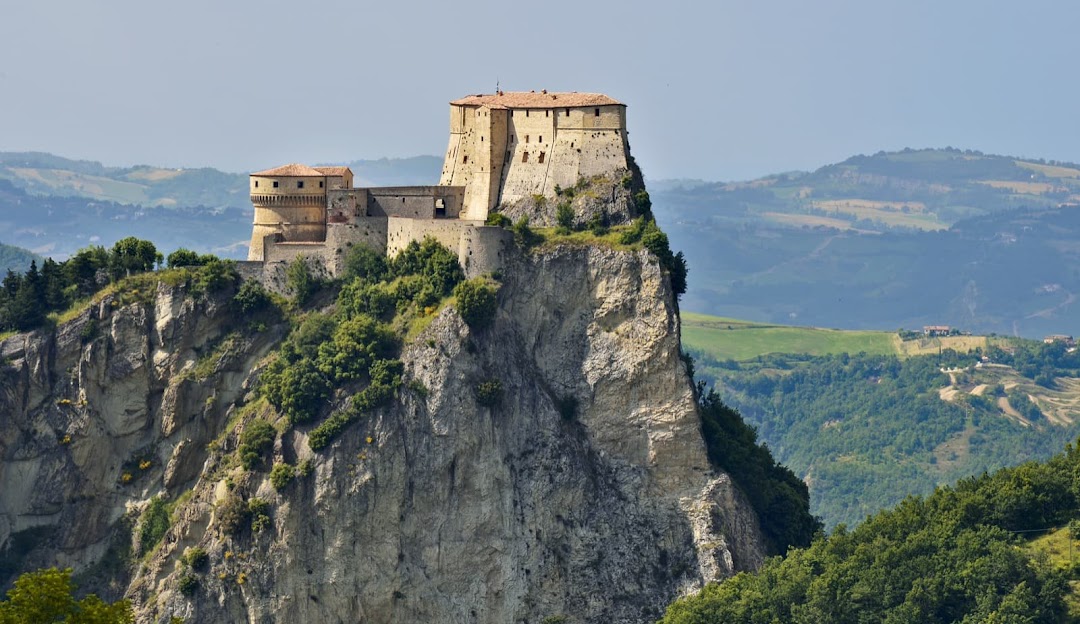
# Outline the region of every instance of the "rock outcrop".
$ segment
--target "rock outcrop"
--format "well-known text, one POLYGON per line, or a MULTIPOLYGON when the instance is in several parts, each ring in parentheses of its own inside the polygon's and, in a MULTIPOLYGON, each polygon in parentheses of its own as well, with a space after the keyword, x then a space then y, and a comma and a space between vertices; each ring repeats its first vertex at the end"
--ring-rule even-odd
POLYGON ((229 328, 223 303, 185 298, 180 290, 160 287, 154 303, 112 307, 108 299, 53 334, 40 333, 3 342, 7 378, 0 402, 0 543, 38 523, 58 527, 31 555, 28 567, 59 561, 82 569, 99 560, 128 509, 163 491, 171 501, 186 488, 166 536, 125 583, 142 622, 167 622, 176 615, 190 622, 539 622, 563 614, 569 622, 651 622, 674 597, 764 561, 764 546, 755 513, 727 475, 713 471, 706 457, 691 382, 679 354, 679 323, 668 279, 651 253, 565 245, 517 256, 503 273, 495 323, 477 332, 447 306, 402 351, 406 381, 392 405, 375 411, 317 454, 310 450, 304 426, 284 432, 273 449, 277 459, 303 468, 278 492, 263 471, 245 471, 228 460, 240 428, 257 413, 248 390, 257 361, 281 337, 278 329, 219 348, 229 328), (223 532, 224 501, 237 497, 268 502, 261 531, 223 532), (207 551, 208 564, 195 572, 180 561, 186 549, 196 546, 207 551), (146 455, 152 466, 123 484, 124 461, 146 455), (491 381, 502 390, 497 401, 478 401, 477 386, 491 381), (101 335, 85 342, 83 327, 96 319, 101 335), (194 370, 210 371, 205 382, 195 383, 194 370))

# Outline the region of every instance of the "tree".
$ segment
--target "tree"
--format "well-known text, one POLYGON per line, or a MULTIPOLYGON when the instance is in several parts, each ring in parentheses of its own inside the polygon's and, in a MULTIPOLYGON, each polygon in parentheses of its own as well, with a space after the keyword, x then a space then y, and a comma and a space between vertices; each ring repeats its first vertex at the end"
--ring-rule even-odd
POLYGON ((109 605, 92 593, 79 601, 75 600, 72 594, 74 587, 71 579, 72 569, 49 568, 21 575, 7 593, 7 600, 0 601, 0 624, 51 624, 55 622, 63 622, 71 624, 128 624, 134 622, 134 615, 130 604, 125 599, 109 605))
POLYGON ((155 264, 162 262, 162 256, 151 242, 133 237, 127 237, 116 242, 113 247, 110 261, 110 271, 115 280, 125 275, 152 270, 155 264))
POLYGON ((454 295, 456 299, 456 307, 463 320, 473 329, 479 329, 489 326, 494 319, 497 306, 496 289, 480 277, 460 283, 454 290, 454 295))
POLYGON ((286 267, 286 283, 288 287, 293 294, 297 304, 302 306, 307 303, 318 287, 318 282, 312 274, 310 269, 304 256, 298 256, 286 267))

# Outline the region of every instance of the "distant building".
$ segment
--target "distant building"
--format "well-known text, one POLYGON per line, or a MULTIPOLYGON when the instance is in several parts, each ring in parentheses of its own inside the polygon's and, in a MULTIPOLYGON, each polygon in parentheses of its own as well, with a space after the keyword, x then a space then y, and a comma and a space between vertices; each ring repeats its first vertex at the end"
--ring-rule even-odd
POLYGON ((1071 348, 1077 346, 1074 337, 1070 335, 1065 335, 1055 334, 1045 336, 1043 340, 1045 344, 1052 344, 1056 342, 1064 343, 1065 347, 1071 348))
POLYGON ((928 337, 949 336, 952 332, 952 327, 945 325, 929 325, 923 327, 923 334, 928 337))

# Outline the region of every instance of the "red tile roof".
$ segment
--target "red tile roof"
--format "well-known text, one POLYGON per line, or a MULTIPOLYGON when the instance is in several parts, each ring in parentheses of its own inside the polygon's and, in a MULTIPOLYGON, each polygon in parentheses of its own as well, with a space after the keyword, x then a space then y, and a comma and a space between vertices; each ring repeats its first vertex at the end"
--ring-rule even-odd
POLYGON ((349 167, 343 166, 318 166, 313 168, 325 175, 332 176, 344 176, 347 174, 351 175, 352 173, 349 167))
POLYGON ((293 163, 278 167, 257 172, 250 174, 252 176, 270 177, 277 176, 307 177, 324 177, 326 174, 314 168, 298 163, 293 163))
POLYGON ((494 94, 482 94, 472 95, 450 102, 452 105, 467 106, 486 106, 490 108, 540 108, 581 107, 611 105, 622 105, 622 103, 604 94, 592 93, 564 92, 534 92, 501 92, 494 94))

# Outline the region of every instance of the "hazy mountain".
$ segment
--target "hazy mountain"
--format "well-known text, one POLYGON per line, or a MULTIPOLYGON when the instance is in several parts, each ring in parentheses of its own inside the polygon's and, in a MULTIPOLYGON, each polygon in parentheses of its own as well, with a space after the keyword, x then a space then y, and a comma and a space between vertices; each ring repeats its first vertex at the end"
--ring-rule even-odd
POLYGON ((32 260, 37 260, 40 264, 41 257, 25 249, 11 245, 8 245, 0 243, 0 275, 4 274, 9 270, 18 272, 22 272, 28 269, 32 260))
POLYGON ((656 185, 653 208, 676 248, 686 252, 691 272, 684 309, 755 320, 831 327, 891 329, 946 323, 982 333, 1012 333, 1034 337, 1053 332, 1070 332, 1080 321, 1074 293, 1080 292, 1080 249, 1074 244, 1080 223, 1075 206, 1080 195, 1080 167, 950 150, 912 150, 858 157, 808 173, 789 173, 748 182, 704 185, 656 185))

